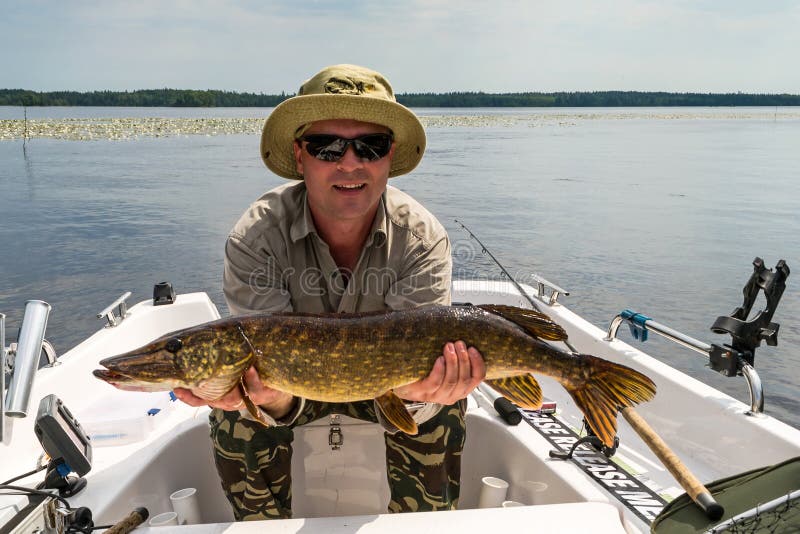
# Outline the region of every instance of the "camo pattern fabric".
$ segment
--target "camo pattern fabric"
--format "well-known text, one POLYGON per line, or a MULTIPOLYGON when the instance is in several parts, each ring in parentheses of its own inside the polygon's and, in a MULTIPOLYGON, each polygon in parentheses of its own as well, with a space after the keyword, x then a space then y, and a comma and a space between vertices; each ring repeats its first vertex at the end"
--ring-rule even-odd
MULTIPOLYGON (((239 413, 213 409, 209 417, 215 461, 223 489, 232 507, 237 521, 292 518, 291 466, 293 427, 336 413, 377 423, 373 401, 346 403, 327 403, 307 400, 304 409, 293 425, 266 428, 255 421, 241 417, 239 413)), ((401 433, 385 435, 387 472, 390 490, 389 512, 427 511, 456 509, 459 496, 460 464, 465 438, 465 417, 466 399, 445 407, 437 415, 421 425, 416 437, 401 433)))

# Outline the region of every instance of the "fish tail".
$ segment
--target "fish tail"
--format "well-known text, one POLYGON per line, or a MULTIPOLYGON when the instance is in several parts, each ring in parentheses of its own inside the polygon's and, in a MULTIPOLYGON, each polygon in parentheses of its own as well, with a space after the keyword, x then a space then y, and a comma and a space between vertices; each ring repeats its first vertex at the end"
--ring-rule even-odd
POLYGON ((588 355, 580 355, 587 367, 582 374, 587 378, 584 382, 571 381, 564 385, 568 392, 584 415, 590 428, 608 447, 613 447, 617 426, 617 414, 618 410, 651 400, 655 396, 656 387, 650 378, 637 371, 626 366, 588 355))

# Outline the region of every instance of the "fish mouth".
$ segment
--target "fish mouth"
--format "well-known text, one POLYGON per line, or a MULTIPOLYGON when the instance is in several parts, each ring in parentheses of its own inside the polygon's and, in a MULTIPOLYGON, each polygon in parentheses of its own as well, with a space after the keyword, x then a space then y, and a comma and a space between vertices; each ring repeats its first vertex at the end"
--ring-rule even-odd
POLYGON ((126 391, 147 392, 163 391, 171 388, 169 383, 161 383, 142 381, 111 371, 103 369, 98 369, 93 371, 94 376, 104 381, 118 389, 126 391))
POLYGON ((143 352, 139 351, 128 353, 103 359, 99 363, 107 370, 95 370, 95 376, 108 382, 112 380, 122 382, 124 377, 127 382, 131 381, 151 383, 155 382, 174 381, 183 378, 183 373, 177 365, 175 355, 166 351, 157 349, 152 351, 143 352))
POLYGON ((124 375, 105 369, 97 369, 93 371, 93 375, 98 378, 112 384, 119 383, 123 383, 133 381, 133 379, 124 375))

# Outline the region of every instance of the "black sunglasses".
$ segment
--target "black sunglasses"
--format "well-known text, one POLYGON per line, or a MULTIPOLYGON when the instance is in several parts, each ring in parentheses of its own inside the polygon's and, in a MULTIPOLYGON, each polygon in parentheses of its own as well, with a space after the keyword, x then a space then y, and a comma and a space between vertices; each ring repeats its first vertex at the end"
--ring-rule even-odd
POLYGON ((310 134, 299 138, 306 143, 305 148, 308 153, 319 160, 330 162, 339 161, 346 153, 348 146, 352 145, 356 156, 367 161, 376 161, 386 156, 391 149, 393 138, 392 134, 382 133, 374 133, 360 136, 352 139, 345 138, 329 134, 310 134))

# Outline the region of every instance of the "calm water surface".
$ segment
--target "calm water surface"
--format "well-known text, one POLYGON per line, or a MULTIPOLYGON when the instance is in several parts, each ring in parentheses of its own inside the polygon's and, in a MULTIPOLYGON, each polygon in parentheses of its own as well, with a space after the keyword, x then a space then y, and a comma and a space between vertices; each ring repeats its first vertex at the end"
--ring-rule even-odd
MULTIPOLYGON (((462 219, 523 282, 534 271, 572 291, 564 303, 604 330, 615 313, 629 307, 706 342, 728 341, 708 331, 714 319, 741 304, 741 290, 751 273, 754 256, 763 257, 770 268, 782 257, 796 271, 800 266, 800 149, 800 111, 750 108, 666 109, 418 110, 428 123, 428 149, 421 165, 410 175, 390 181, 422 201, 448 228, 454 243, 456 275, 498 277, 499 272, 452 221, 462 219)), ((47 336, 62 353, 101 326, 94 315, 127 289, 133 291, 132 303, 149 298, 155 281, 170 280, 178 292, 207 291, 224 315, 227 311, 221 293, 222 250, 226 234, 247 205, 265 191, 285 181, 270 174, 259 160, 257 135, 222 135, 135 139, 127 141, 68 141, 40 139, 0 142, 0 310, 9 316, 9 332, 16 332, 26 299, 44 299, 53 305, 47 336)), ((800 280, 793 274, 774 319, 781 324, 778 347, 761 347, 755 364, 766 387, 767 411, 800 428, 800 280)), ((266 117, 269 109, 29 108, 28 118, 112 117, 266 117)), ((743 379, 727 379, 706 369, 700 356, 660 339, 651 339, 642 349, 747 403, 748 393, 743 379)), ((21 108, 0 108, 0 119, 23 117, 21 108)))

